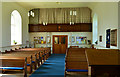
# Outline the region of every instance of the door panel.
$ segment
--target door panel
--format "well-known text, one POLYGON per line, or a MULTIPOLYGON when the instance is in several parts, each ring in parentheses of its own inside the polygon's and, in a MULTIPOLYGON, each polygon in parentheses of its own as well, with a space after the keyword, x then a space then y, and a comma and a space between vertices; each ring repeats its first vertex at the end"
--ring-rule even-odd
POLYGON ((67 47, 68 43, 68 36, 66 35, 54 35, 53 38, 53 53, 58 54, 65 54, 66 52, 67 47))
POLYGON ((56 46, 55 44, 54 50, 56 54, 59 54, 61 52, 60 47, 58 44, 56 46))
POLYGON ((61 44, 66 44, 66 37, 61 37, 61 44))
POLYGON ((67 46, 66 48, 65 44, 61 44, 61 54, 65 54, 66 52, 67 46))

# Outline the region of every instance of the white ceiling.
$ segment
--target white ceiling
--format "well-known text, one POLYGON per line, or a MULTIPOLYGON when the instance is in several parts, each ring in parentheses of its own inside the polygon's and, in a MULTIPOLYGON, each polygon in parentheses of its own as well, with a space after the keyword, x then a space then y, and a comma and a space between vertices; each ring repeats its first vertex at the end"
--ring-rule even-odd
POLYGON ((98 2, 117 2, 120 0, 1 0, 4 2, 15 2, 19 4, 19 5, 24 7, 25 8, 29 10, 31 9, 38 8, 63 8, 78 7, 88 7, 92 5, 95 5, 97 1, 98 2), (59 3, 60 1, 60 5, 59 3))
POLYGON ((0 1, 7 2, 59 2, 57 1, 62 2, 116 2, 120 1, 120 0, 0 0, 0 1))
POLYGON ((17 2, 18 4, 26 8, 26 9, 30 9, 28 10, 35 8, 64 8, 77 7, 90 7, 88 6, 92 4, 92 2, 59 2, 61 3, 57 2, 17 2))

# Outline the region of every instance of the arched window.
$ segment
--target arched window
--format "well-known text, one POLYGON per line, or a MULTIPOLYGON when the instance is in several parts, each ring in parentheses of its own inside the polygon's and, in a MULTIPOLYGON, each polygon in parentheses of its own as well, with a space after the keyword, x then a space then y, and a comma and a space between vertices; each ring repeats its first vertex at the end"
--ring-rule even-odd
POLYGON ((11 14, 11 45, 20 44, 22 44, 22 21, 20 13, 16 10, 14 10, 11 14))
POLYGON ((94 14, 93 19, 93 39, 92 43, 95 44, 96 41, 98 41, 98 36, 97 38, 98 34, 98 19, 96 14, 94 14))

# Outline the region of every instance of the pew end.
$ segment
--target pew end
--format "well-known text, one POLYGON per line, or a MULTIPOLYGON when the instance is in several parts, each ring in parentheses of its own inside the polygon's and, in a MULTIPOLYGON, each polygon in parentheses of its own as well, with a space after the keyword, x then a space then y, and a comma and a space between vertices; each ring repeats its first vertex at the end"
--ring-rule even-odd
POLYGON ((15 70, 19 71, 23 71, 24 77, 27 77, 27 56, 26 58, 14 57, 0 57, 1 63, 2 61, 2 66, 0 68, 3 72, 4 70, 3 74, 5 71, 15 71, 15 70))

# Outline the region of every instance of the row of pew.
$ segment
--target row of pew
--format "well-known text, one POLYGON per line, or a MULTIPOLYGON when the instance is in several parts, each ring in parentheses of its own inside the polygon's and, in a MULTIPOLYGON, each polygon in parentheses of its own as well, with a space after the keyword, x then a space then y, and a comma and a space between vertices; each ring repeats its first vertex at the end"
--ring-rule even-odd
POLYGON ((84 48, 80 48, 74 47, 76 48, 68 48, 66 53, 65 62, 65 77, 66 77, 67 74, 73 72, 78 74, 78 73, 80 74, 84 74, 94 77, 98 76, 103 77, 120 77, 120 51, 117 49, 100 49, 84 48))
POLYGON ((27 77, 28 72, 30 75, 33 71, 34 70, 35 70, 46 61, 51 54, 51 48, 19 48, 21 49, 17 49, 8 51, 7 50, 0 55, 0 60, 2 64, 0 64, 0 69, 2 72, 3 73, 6 71, 13 71, 18 70, 16 71, 20 70, 18 71, 23 71, 24 77, 27 77))

